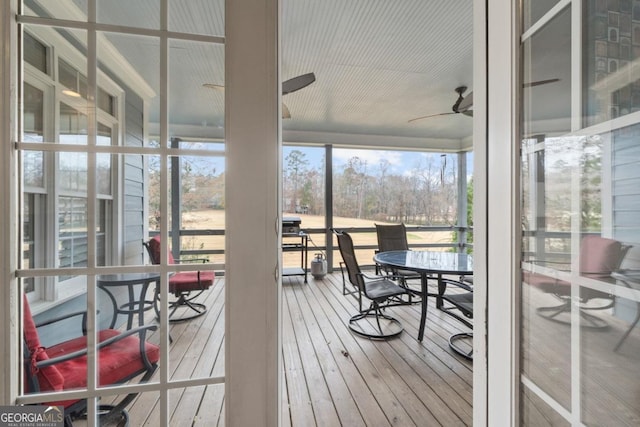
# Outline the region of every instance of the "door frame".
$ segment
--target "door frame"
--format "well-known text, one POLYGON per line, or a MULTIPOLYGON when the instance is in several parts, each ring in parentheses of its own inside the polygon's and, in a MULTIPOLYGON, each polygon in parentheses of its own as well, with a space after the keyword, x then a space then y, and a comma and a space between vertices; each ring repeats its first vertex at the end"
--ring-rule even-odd
MULTIPOLYGON (((486 133, 477 135, 486 135, 486 155, 485 174, 487 187, 485 197, 479 198, 486 203, 486 259, 486 310, 480 309, 480 315, 486 314, 486 376, 483 383, 476 383, 474 390, 474 407, 481 406, 486 408, 485 418, 473 418, 480 425, 518 425, 519 389, 518 385, 519 361, 519 321, 517 277, 520 248, 520 237, 518 198, 519 182, 515 167, 519 158, 517 140, 518 130, 516 118, 519 95, 517 90, 519 54, 517 35, 519 30, 518 3, 508 0, 487 0, 486 61, 486 133), (485 406, 481 400, 484 394, 485 406)), ((474 359, 474 368, 478 367, 474 359)))

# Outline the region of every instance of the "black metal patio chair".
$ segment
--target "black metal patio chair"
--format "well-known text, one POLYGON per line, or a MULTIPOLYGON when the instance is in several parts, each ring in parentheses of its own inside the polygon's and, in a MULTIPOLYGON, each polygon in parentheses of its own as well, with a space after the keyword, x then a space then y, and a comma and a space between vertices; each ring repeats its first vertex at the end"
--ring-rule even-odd
POLYGON ((354 295, 358 301, 358 313, 349 319, 349 328, 358 335, 373 339, 385 339, 397 336, 404 330, 400 321, 385 313, 386 309, 393 306, 407 305, 410 294, 408 290, 399 285, 388 276, 367 276, 363 274, 357 261, 352 238, 347 232, 333 230, 337 237, 340 251, 346 268, 349 281, 357 291, 354 295), (370 300, 370 304, 366 306, 364 299, 370 300))

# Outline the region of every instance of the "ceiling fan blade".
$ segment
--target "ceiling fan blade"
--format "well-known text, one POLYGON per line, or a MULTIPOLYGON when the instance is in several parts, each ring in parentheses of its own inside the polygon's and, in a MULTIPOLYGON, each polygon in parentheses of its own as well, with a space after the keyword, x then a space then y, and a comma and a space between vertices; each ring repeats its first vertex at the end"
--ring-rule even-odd
POLYGON ((289 110, 285 103, 283 102, 281 106, 282 114, 282 119, 290 119, 291 117, 290 111, 289 110))
MULTIPOLYGON (((224 91, 224 86, 222 85, 214 84, 210 83, 207 83, 203 84, 203 88, 204 87, 217 90, 224 91)), ((287 106, 283 103, 282 104, 282 118, 285 119, 290 119, 291 117, 290 111, 287 106)))
POLYGON ((456 114, 458 113, 452 112, 448 112, 444 113, 434 114, 431 115, 423 116, 415 118, 408 120, 408 123, 411 123, 416 121, 433 117, 447 115, 456 114))
MULTIPOLYGON (((473 106, 473 92, 471 92, 458 104, 457 112, 464 113, 473 106)), ((529 87, 533 87, 537 86, 556 82, 560 80, 559 78, 552 78, 554 79, 549 79, 532 82, 522 84, 524 88, 529 87)))
MULTIPOLYGON (((285 95, 294 92, 303 88, 315 82, 316 78, 314 73, 312 72, 295 77, 285 81, 282 84, 282 94, 285 95)), ((224 90, 224 85, 220 85, 211 83, 204 83, 203 87, 219 90, 224 90)))
POLYGON ((473 92, 470 92, 467 96, 463 98, 463 99, 458 106, 458 107, 457 111, 462 113, 466 111, 473 106, 473 92))
POLYGON ((314 73, 307 73, 287 80, 282 83, 282 94, 285 95, 294 92, 303 88, 309 85, 314 82, 316 78, 314 73))
POLYGON ((542 85, 556 82, 561 80, 558 78, 554 78, 552 79, 542 80, 533 82, 523 83, 523 88, 530 87, 532 87, 542 85))
POLYGON ((473 110, 469 110, 471 109, 463 111, 461 113, 467 116, 473 117, 473 110))
POLYGON ((201 86, 208 88, 218 90, 224 90, 224 86, 222 85, 215 84, 211 83, 205 83, 201 86))

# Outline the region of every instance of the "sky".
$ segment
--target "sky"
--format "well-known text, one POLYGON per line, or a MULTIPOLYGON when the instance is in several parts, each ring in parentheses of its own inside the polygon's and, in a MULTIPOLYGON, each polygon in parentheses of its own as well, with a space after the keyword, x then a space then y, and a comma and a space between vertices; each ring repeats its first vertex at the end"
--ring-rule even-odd
MULTIPOLYGON (((344 149, 334 148, 333 152, 334 160, 334 171, 340 172, 351 158, 357 157, 366 162, 368 174, 376 175, 380 169, 380 163, 384 158, 389 164, 388 174, 401 175, 410 175, 412 171, 423 166, 432 158, 433 165, 440 167, 442 159, 442 154, 411 151, 399 151, 367 149, 344 149)), ((322 169, 325 150, 323 146, 288 146, 283 146, 283 167, 286 167, 286 156, 294 150, 303 152, 309 168, 322 169)), ((215 176, 225 171, 224 157, 216 157, 193 159, 187 157, 193 164, 195 169, 203 168, 215 176)), ((471 176, 473 172, 473 153, 469 152, 467 160, 467 176, 471 176)), ((224 150, 222 143, 220 146, 192 147, 193 148, 204 148, 214 150, 224 150)), ((448 154, 447 162, 456 162, 456 154, 448 154)))
MULTIPOLYGON (((381 160, 386 159, 389 163, 389 169, 388 173, 400 175, 410 174, 411 170, 426 162, 429 157, 432 157, 435 164, 439 165, 441 160, 441 153, 430 153, 410 151, 394 151, 367 149, 342 149, 334 148, 333 152, 334 160, 334 170, 338 171, 347 164, 350 159, 354 157, 359 157, 362 161, 366 161, 367 166, 370 173, 375 174, 379 167, 381 160)), ((298 150, 304 153, 306 158, 309 162, 309 167, 316 168, 321 167, 324 154, 324 147, 283 146, 283 160, 292 150, 298 150)), ((473 172, 473 153, 469 153, 467 160, 467 171, 469 177, 473 172)), ((455 161, 456 154, 448 154, 448 161, 455 161)))

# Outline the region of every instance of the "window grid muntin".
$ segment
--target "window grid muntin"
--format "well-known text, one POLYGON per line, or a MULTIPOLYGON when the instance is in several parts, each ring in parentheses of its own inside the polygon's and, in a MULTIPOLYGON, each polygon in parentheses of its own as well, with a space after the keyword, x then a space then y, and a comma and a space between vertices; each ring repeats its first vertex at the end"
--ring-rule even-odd
MULTIPOLYGON (((167 44, 168 38, 216 43, 224 43, 224 37, 198 35, 166 31, 167 0, 161 0, 163 14, 160 31, 148 31, 140 29, 109 25, 95 24, 95 19, 88 22, 65 21, 64 25, 69 28, 88 29, 91 33, 88 37, 93 48, 89 50, 89 56, 93 55, 93 61, 89 59, 89 63, 95 63, 95 31, 111 31, 132 34, 159 36, 162 47, 161 51, 163 59, 161 66, 163 72, 161 80, 165 82, 165 90, 167 79, 166 71, 168 64, 166 60, 168 53, 167 44)), ((162 421, 167 424, 168 389, 192 384, 199 385, 224 383, 224 377, 188 380, 170 385, 145 384, 133 386, 119 386, 105 390, 98 389, 93 381, 95 365, 95 359, 91 353, 88 361, 90 366, 88 390, 83 394, 95 403, 95 397, 112 395, 119 391, 146 391, 161 390, 162 421)), ((94 153, 105 152, 115 154, 150 154, 150 151, 143 148, 114 146, 108 147, 96 147, 95 142, 96 131, 89 130, 89 140, 93 137, 94 143, 89 142, 87 146, 77 147, 47 143, 38 146, 42 151, 55 153, 64 151, 73 152, 85 152, 89 154, 89 170, 95 163, 94 153)), ((216 154, 202 150, 161 149, 154 152, 163 158, 162 167, 164 177, 163 181, 166 186, 167 157, 171 155, 190 155, 216 156, 216 154)), ((85 268, 72 268, 67 271, 72 274, 86 274, 88 285, 95 285, 95 274, 101 273, 128 271, 125 267, 109 267, 99 270, 90 265, 85 268)), ((28 277, 49 277, 61 273, 58 269, 43 268, 35 270, 19 270, 15 273, 19 278, 28 277)), ((59 24, 57 20, 24 15, 18 15, 17 23, 27 24, 31 23, 47 25, 59 24)), ((168 338, 166 311, 161 314, 161 335, 168 338)), ((24 403, 38 403, 38 396, 19 396, 18 401, 24 403)), ((34 149, 33 144, 18 140, 15 147, 19 150, 34 149)), ((95 300, 95 286, 87 286, 87 299, 95 300)), ((167 122, 162 120, 161 129, 162 140, 167 140, 167 122)), ((95 0, 89 0, 89 15, 95 17, 95 0)), ((95 418, 95 407, 89 404, 90 426, 95 418)), ((167 365, 163 363, 160 368, 161 377, 167 377, 167 365)), ((95 331, 93 316, 89 316, 88 326, 90 331, 95 331)), ((130 271, 147 271, 148 267, 133 266, 130 271)), ((160 355, 163 360, 168 360, 168 351, 164 347, 160 355)), ((89 334, 89 345, 95 345, 95 332, 89 334)), ((92 186, 89 184, 89 203, 93 203, 92 186)), ((171 269, 178 271, 187 270, 189 266, 178 266, 171 269)), ((66 396, 74 397, 67 392, 56 393, 61 399, 66 396)), ((166 287, 163 287, 161 297, 166 299, 166 287)), ((201 269, 213 269, 220 266, 210 265, 201 269)), ((166 100, 162 116, 166 117, 166 100)), ((89 87, 93 86, 90 80, 96 81, 89 76, 89 87)))

